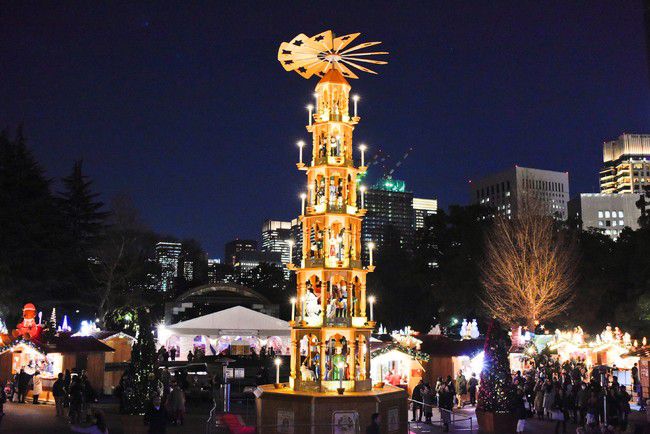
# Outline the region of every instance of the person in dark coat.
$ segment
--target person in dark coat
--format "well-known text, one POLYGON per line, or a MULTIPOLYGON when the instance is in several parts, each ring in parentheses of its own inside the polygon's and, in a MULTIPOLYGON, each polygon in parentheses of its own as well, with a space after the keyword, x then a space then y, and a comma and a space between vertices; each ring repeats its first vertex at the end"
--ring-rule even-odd
POLYGON ((522 389, 518 389, 516 404, 515 411, 515 415, 517 419, 517 424, 516 433, 522 433, 525 431, 525 427, 527 415, 527 411, 525 405, 525 397, 522 389))
POLYGON ((25 372, 24 369, 21 369, 17 379, 18 402, 25 403, 25 400, 30 380, 30 375, 25 372))
POLYGON ((58 416, 64 416, 64 401, 66 393, 64 383, 64 377, 63 373, 59 373, 57 379, 52 386, 52 394, 55 400, 56 414, 58 416))
POLYGON ((371 423, 366 429, 366 434, 380 434, 380 431, 381 417, 379 413, 373 413, 371 416, 371 423))
POLYGON ((451 389, 449 384, 447 384, 442 386, 441 390, 439 392, 439 406, 441 418, 443 422, 443 431, 448 433, 451 419, 451 415, 452 411, 455 392, 451 389))
POLYGON ((423 411, 425 418, 425 423, 431 424, 431 421, 433 413, 432 411, 434 402, 434 394, 432 389, 428 386, 424 386, 422 390, 423 411))
POLYGON ((148 434, 165 434, 169 417, 167 412, 161 404, 161 400, 160 396, 154 396, 151 405, 145 414, 144 419, 144 423, 149 426, 148 434))
POLYGON ((423 380, 420 380, 413 390, 412 396, 411 398, 413 402, 412 405, 413 410, 412 421, 415 422, 416 420, 416 414, 418 415, 417 418, 418 421, 421 421, 422 417, 422 390, 424 386, 423 380))
POLYGON ((468 382, 468 386, 470 398, 470 402, 472 406, 476 406, 476 394, 478 386, 479 383, 475 373, 472 373, 472 375, 468 382))

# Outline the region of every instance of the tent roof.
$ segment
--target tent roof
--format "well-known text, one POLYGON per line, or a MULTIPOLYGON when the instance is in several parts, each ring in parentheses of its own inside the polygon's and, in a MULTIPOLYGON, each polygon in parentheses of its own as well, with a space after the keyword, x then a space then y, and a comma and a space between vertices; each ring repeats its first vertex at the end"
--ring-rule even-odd
POLYGON ((183 335, 206 335, 210 336, 227 335, 242 335, 265 336, 277 335, 284 336, 290 335, 290 326, 288 322, 279 319, 247 308, 242 306, 237 306, 168 326, 166 327, 172 334, 183 335))

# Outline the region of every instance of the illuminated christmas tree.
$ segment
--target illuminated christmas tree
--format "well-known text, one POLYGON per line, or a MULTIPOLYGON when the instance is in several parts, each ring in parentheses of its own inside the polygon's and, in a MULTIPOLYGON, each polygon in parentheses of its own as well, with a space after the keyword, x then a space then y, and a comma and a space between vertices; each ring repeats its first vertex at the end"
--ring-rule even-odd
POLYGON ((487 334, 484 349, 484 360, 483 369, 480 376, 480 386, 477 401, 477 411, 493 412, 498 413, 510 413, 514 411, 517 397, 515 387, 513 386, 508 355, 508 339, 495 321, 490 324, 487 334))

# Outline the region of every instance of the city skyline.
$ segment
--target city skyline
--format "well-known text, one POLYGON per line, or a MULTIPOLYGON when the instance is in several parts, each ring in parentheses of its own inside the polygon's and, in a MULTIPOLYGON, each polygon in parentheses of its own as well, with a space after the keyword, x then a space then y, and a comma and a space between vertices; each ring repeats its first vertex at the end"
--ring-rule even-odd
POLYGON ((555 9, 528 4, 492 6, 461 4, 456 7, 430 6, 406 11, 380 7, 367 18, 364 7, 346 4, 351 14, 344 18, 316 9, 292 11, 302 23, 299 30, 282 10, 237 8, 230 6, 175 11, 159 5, 126 5, 105 11, 81 8, 74 18, 66 16, 64 8, 46 4, 37 11, 21 4, 1 17, 0 46, 15 61, 0 65, 0 97, 7 102, 0 110, 0 127, 13 128, 23 121, 29 144, 52 178, 67 174, 75 158, 84 158, 86 170, 105 201, 123 190, 132 195, 145 221, 158 233, 199 240, 212 257, 219 257, 226 240, 256 236, 264 219, 291 220, 300 210, 300 176, 289 171, 298 159, 296 140, 307 139, 305 105, 311 101, 310 86, 276 68, 257 68, 272 63, 277 41, 286 39, 305 27, 320 29, 323 17, 335 23, 334 30, 342 34, 353 29, 383 41, 394 62, 383 68, 381 83, 372 77, 355 84, 363 123, 354 135, 369 146, 368 157, 381 148, 395 159, 412 146, 415 151, 394 176, 405 180, 417 197, 437 197, 442 208, 469 202, 468 181, 515 165, 569 172, 572 193, 597 192, 603 142, 614 140, 624 133, 646 133, 649 95, 641 2, 583 6, 558 4, 555 9), (244 14, 253 32, 243 37, 228 22, 230 17, 244 14), (391 121, 397 109, 410 121, 399 125, 391 121), (453 23, 469 21, 462 31, 453 23), (556 36, 540 31, 556 27, 556 36), (242 87, 248 81, 265 85, 242 87), (62 46, 68 49, 66 57, 59 55, 62 46))

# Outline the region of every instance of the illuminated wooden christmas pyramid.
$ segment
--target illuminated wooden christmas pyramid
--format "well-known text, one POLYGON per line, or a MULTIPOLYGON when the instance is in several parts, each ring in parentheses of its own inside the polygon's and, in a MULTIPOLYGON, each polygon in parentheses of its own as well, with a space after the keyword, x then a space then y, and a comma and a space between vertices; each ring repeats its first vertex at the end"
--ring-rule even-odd
POLYGON ((291 387, 297 390, 330 391, 341 389, 348 391, 371 390, 369 340, 374 324, 367 311, 366 276, 373 268, 372 264, 364 267, 361 260, 361 223, 365 210, 357 206, 358 177, 366 171, 363 160, 358 167, 354 159, 353 131, 359 120, 356 109, 357 99, 351 107, 350 85, 346 78, 358 78, 347 65, 374 73, 356 62, 387 63, 365 57, 386 52, 365 53, 360 50, 379 43, 373 42, 347 48, 359 33, 334 38, 330 30, 310 38, 301 34, 290 42, 281 44, 278 59, 286 70, 295 71, 307 78, 316 75, 321 77, 315 89, 316 106, 309 106, 309 119, 307 129, 312 135, 312 150, 310 162, 298 162, 298 168, 305 171, 307 176, 307 192, 303 199, 301 220, 303 245, 300 264, 290 264, 288 268, 295 270, 297 278, 297 303, 292 324, 291 387))
POLYGON ((349 79, 358 78, 354 70, 376 74, 359 63, 382 64, 387 62, 368 58, 385 52, 365 52, 365 48, 379 44, 372 42, 351 46, 360 33, 335 37, 330 30, 311 37, 301 34, 279 46, 278 59, 286 71, 293 71, 305 78, 321 77, 315 89, 315 105, 308 106, 309 115, 307 130, 312 136, 312 157, 303 162, 303 143, 299 143, 301 160, 297 165, 307 176, 306 192, 301 197, 302 249, 299 264, 288 264, 288 268, 296 273, 297 293, 292 301, 291 364, 289 385, 262 386, 258 403, 258 428, 260 432, 276 432, 268 426, 296 426, 295 432, 304 432, 297 426, 312 426, 310 432, 333 431, 330 425, 346 420, 368 425, 370 414, 379 410, 385 421, 393 421, 388 432, 405 432, 406 408, 406 393, 402 390, 385 384, 374 388, 370 374, 370 337, 375 324, 372 317, 372 299, 366 295, 366 276, 374 269, 371 252, 369 264, 362 264, 361 225, 365 210, 363 206, 363 191, 358 184, 359 175, 365 174, 364 147, 359 147, 361 153, 355 162, 353 132, 360 119, 357 114, 357 97, 351 97, 349 79), (332 397, 340 397, 334 406, 332 397))

